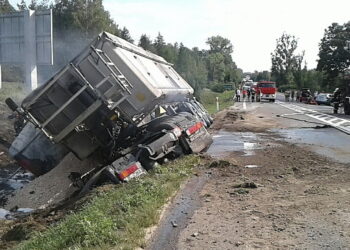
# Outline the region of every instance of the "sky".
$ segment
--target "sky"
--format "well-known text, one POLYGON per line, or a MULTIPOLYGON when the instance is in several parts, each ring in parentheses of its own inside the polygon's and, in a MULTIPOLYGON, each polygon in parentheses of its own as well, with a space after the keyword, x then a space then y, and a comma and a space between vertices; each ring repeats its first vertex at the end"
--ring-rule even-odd
MULTIPOLYGON (((324 30, 334 22, 343 23, 350 21, 350 0, 218 0, 103 0, 105 9, 109 11, 111 16, 120 27, 127 27, 136 43, 142 34, 148 34, 153 40, 160 31, 167 43, 182 42, 187 48, 198 47, 202 49, 207 49, 206 41, 209 36, 219 35, 229 39, 233 45, 234 49, 232 56, 238 67, 245 72, 271 70, 271 54, 276 46, 276 41, 284 32, 293 35, 298 38, 298 52, 305 50, 305 59, 309 69, 317 67, 318 45, 324 34, 324 30)), ((12 4, 20 1, 10 0, 12 4)))

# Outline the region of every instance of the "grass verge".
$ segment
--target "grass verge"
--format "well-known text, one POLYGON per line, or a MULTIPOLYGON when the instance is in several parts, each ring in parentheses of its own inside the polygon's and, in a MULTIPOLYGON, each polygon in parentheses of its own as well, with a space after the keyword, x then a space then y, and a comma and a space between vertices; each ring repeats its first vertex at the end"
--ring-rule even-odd
POLYGON ((222 110, 234 104, 233 99, 234 91, 226 91, 222 93, 217 93, 210 90, 203 90, 201 93, 201 102, 210 114, 217 112, 216 99, 217 96, 219 98, 220 110, 222 110))
POLYGON ((41 233, 36 233, 27 241, 19 245, 18 249, 101 249, 133 249, 144 245, 145 229, 157 223, 158 221, 160 208, 164 205, 169 197, 179 188, 181 183, 192 173, 192 168, 199 164, 200 160, 198 156, 194 155, 190 155, 159 167, 148 175, 125 184, 115 186, 110 184, 109 189, 103 188, 98 189, 96 196, 78 211, 66 216, 66 218, 58 224, 41 233))

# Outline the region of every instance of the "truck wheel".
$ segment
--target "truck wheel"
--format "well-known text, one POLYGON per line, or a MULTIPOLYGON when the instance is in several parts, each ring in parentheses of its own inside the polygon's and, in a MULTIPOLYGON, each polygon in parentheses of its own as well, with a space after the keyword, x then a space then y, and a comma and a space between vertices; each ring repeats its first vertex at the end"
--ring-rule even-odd
POLYGON ((155 132, 160 131, 164 129, 167 130, 171 130, 175 128, 177 126, 173 123, 174 121, 174 117, 170 116, 165 116, 167 117, 160 117, 163 119, 156 119, 152 121, 147 124, 147 130, 151 132, 155 132))
POLYGON ((143 149, 139 156, 138 160, 141 164, 144 169, 148 171, 154 168, 154 167, 156 163, 157 162, 149 158, 150 156, 149 152, 147 150, 143 149))

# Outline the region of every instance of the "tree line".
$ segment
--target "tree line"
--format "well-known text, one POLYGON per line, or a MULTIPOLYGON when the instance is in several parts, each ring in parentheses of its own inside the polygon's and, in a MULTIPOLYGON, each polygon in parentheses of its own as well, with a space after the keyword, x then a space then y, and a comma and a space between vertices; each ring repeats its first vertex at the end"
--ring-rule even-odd
POLYGON ((307 64, 304 60, 305 51, 299 54, 295 53, 298 46, 298 39, 292 35, 284 33, 276 42, 276 49, 271 54, 271 60, 272 64, 271 71, 271 78, 278 83, 280 89, 294 89, 309 88, 315 91, 323 91, 332 92, 335 88, 339 87, 343 88, 345 84, 345 74, 348 74, 348 70, 350 65, 350 22, 341 25, 337 23, 332 23, 329 27, 325 29, 324 35, 319 44, 319 51, 316 69, 308 69, 307 64))
MULTIPOLYGON (((188 48, 183 43, 167 43, 161 33, 158 33, 157 37, 152 39, 147 34, 143 34, 137 42, 131 36, 129 30, 125 27, 121 27, 111 18, 110 13, 103 7, 103 0, 56 0, 52 2, 48 0, 32 0, 27 6, 26 1, 22 0, 17 4, 18 10, 23 10, 30 9, 34 10, 53 9, 54 49, 54 66, 48 70, 48 78, 55 71, 63 66, 99 33, 102 31, 106 31, 120 37, 145 49, 161 56, 174 65, 174 67, 186 81, 190 83, 195 90, 197 97, 201 89, 206 88, 221 90, 224 83, 232 83, 241 81, 243 74, 242 70, 238 68, 232 58, 233 46, 230 40, 220 36, 213 36, 208 38, 206 42, 210 49, 188 48)), ((15 8, 9 4, 8 0, 0 0, 0 13, 15 11, 15 8)))

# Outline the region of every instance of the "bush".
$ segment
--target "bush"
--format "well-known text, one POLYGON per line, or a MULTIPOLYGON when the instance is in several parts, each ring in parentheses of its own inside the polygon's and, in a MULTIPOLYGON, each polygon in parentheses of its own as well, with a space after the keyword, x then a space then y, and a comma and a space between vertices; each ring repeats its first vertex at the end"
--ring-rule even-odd
POLYGON ((215 83, 217 84, 212 85, 210 89, 214 92, 221 93, 223 93, 225 90, 224 85, 219 83, 215 83))

